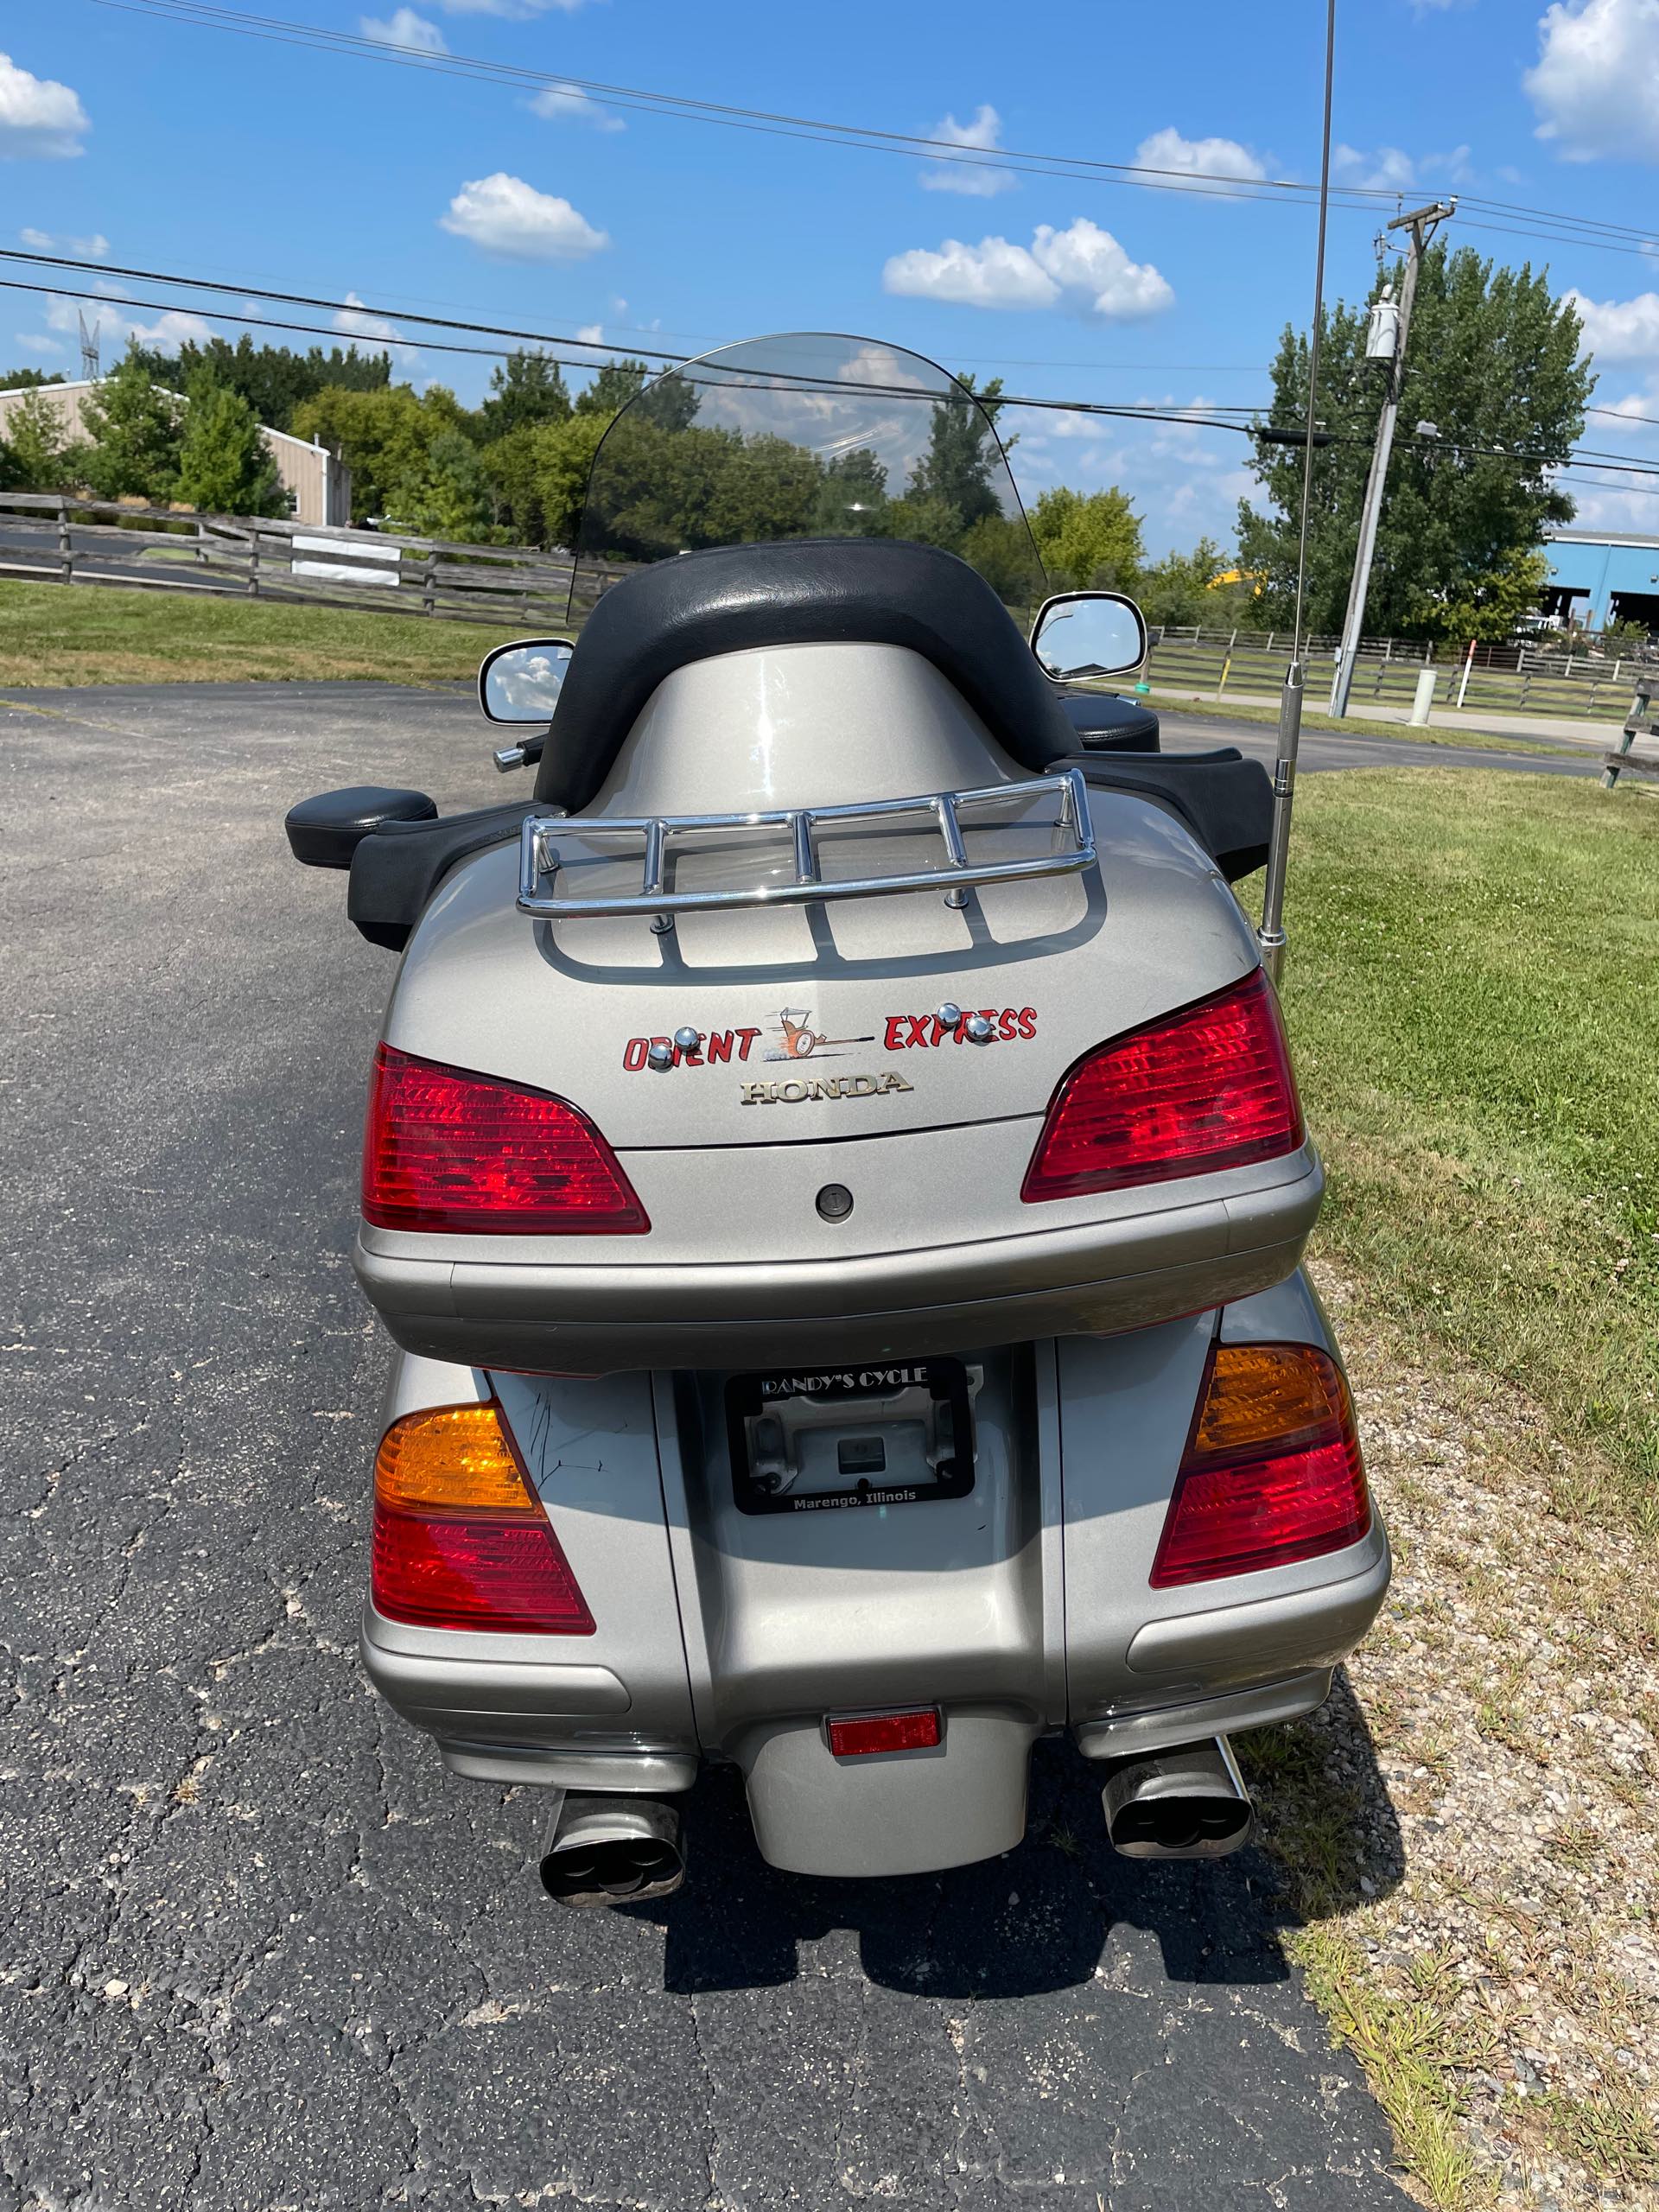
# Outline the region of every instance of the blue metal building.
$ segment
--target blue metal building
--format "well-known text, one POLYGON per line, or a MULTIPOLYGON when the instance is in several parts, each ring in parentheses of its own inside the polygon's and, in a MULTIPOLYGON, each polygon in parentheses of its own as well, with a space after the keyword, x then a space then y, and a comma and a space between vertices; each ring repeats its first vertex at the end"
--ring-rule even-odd
POLYGON ((1659 632, 1659 537, 1564 530, 1548 535, 1541 549, 1548 560, 1548 578, 1541 601, 1546 613, 1596 630, 1618 620, 1639 621, 1659 632))

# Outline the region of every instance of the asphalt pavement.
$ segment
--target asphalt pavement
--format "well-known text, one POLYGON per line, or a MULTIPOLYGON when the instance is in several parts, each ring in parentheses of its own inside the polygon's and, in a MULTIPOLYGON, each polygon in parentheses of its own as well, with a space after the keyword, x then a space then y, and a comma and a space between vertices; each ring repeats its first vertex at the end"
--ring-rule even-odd
POLYGON ((535 1795, 447 1779, 425 1740, 382 1713, 355 1657, 384 1346, 347 1267, 365 1073, 394 963, 345 925, 342 880, 289 862, 280 819, 295 798, 357 780, 416 784, 450 808, 499 797, 486 728, 460 696, 359 686, 181 686, 1 697, 0 1014, 16 1046, 1 1096, 9 1197, 0 1609, 6 1699, 0 1733, 0 2212, 154 2212, 536 2202, 730 2212, 874 2202, 941 2212, 1224 2212, 1248 2206, 1365 2212, 1401 2206, 1383 2119, 1287 1962, 1271 1867, 1253 1851, 1210 1867, 1131 1866, 1106 1849, 1091 1777, 1063 1747, 1039 1747, 1028 1840, 1006 1858, 942 1877, 875 1885, 797 1879, 761 1864, 732 1777, 711 1775, 690 1800, 688 1884, 667 1905, 584 1916, 549 1904, 534 1879, 546 1813, 535 1795))

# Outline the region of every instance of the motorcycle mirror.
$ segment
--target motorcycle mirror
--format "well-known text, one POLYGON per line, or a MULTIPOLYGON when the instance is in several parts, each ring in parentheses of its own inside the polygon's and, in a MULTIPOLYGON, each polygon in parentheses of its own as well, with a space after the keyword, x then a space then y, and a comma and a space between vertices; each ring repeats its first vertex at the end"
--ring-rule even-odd
POLYGON ((483 715, 493 721, 509 724, 544 723, 551 718, 575 646, 568 639, 526 639, 496 647, 486 657, 479 671, 479 698, 483 715))
POLYGON ((1080 591, 1052 595, 1041 607, 1031 633, 1031 647, 1049 677, 1058 683, 1123 674, 1139 667, 1146 658, 1148 644, 1147 626, 1137 606, 1124 594, 1105 591, 1080 591))

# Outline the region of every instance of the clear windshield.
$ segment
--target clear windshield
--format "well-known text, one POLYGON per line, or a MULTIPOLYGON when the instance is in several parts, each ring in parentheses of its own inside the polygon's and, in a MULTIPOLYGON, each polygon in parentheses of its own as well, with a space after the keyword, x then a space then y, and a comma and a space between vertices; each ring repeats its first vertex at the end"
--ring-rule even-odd
POLYGON ((963 384, 919 355, 874 341, 817 333, 752 340, 701 358, 648 384, 610 424, 594 455, 575 552, 569 616, 580 622, 607 586, 639 565, 706 548, 819 537, 861 536, 918 540, 957 552, 986 578, 1017 617, 1027 621, 1046 594, 1045 575, 990 411, 963 384))

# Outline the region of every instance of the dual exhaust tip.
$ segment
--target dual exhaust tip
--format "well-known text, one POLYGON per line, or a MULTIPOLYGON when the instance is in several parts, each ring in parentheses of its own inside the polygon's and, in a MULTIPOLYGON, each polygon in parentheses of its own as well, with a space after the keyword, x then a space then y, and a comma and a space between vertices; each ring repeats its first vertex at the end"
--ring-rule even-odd
POLYGON ((1103 1802, 1109 1838, 1116 1850, 1133 1859, 1215 1859, 1237 1849, 1249 1840, 1254 1821, 1252 1804, 1227 1738, 1220 1737, 1116 1762, 1103 1787, 1103 1802))
MULTIPOLYGON (((1109 1840, 1120 1853, 1135 1859, 1208 1859, 1227 1855, 1249 1840, 1254 1818, 1251 1802, 1227 1738, 1220 1737, 1114 1762, 1103 1789, 1103 1803, 1109 1840)), ((601 1907, 650 1901, 677 1891, 685 1876, 678 1814, 659 1800, 634 1796, 604 1797, 569 1794, 563 1800, 551 1840, 539 1863, 540 1879, 549 1897, 575 1907, 601 1907)))
POLYGON ((575 1906, 607 1906, 642 1902, 673 1894, 680 1886, 685 1874, 677 1813, 661 1802, 643 1796, 600 1796, 566 1795, 538 1871, 543 1889, 554 1900, 575 1906))

